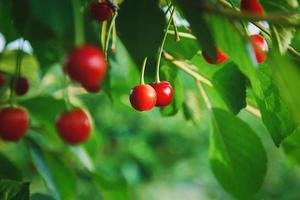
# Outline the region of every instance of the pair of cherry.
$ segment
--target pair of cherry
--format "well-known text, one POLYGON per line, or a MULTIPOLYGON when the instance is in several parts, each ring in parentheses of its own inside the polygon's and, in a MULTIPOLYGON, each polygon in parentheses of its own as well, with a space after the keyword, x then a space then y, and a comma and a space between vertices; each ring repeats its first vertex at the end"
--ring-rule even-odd
POLYGON ((130 95, 130 100, 132 107, 136 109, 138 111, 144 111, 151 110, 154 106, 159 107, 163 107, 169 105, 172 101, 174 92, 172 87, 170 83, 166 81, 162 81, 154 83, 150 84, 142 84, 132 88, 130 95))
MULTIPOLYGON (((27 79, 28 78, 22 77, 18 77, 16 78, 12 78, 10 82, 11 86, 14 85, 14 92, 19 96, 25 95, 28 92, 29 88, 29 83, 27 79)), ((5 83, 5 79, 4 75, 0 72, 0 89, 5 83)))

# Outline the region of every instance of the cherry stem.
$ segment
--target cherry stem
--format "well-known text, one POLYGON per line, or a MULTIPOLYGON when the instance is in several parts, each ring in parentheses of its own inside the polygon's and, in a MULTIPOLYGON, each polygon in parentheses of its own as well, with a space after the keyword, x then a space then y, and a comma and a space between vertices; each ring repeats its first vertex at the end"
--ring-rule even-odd
POLYGON ((116 19, 118 15, 118 12, 115 12, 110 24, 107 35, 105 46, 105 51, 104 49, 106 60, 108 55, 109 42, 111 38, 112 32, 115 22, 116 19))
POLYGON ((175 7, 173 7, 171 11, 170 17, 168 22, 166 28, 163 39, 161 45, 159 49, 158 60, 157 58, 156 73, 156 82, 160 82, 160 75, 159 77, 160 71, 160 66, 161 58, 163 50, 165 43, 171 23, 173 19, 173 16, 175 12, 175 7))
POLYGON ((141 85, 144 85, 145 83, 144 77, 146 65, 147 63, 147 58, 146 56, 143 62, 141 75, 140 82, 141 85))
POLYGON ((65 103, 66 108, 67 110, 71 110, 73 106, 72 106, 69 96, 68 89, 67 78, 67 77, 64 73, 62 80, 63 96, 65 103))
MULTIPOLYGON (((240 22, 243 28, 246 35, 248 36, 249 34, 249 32, 246 25, 244 21, 240 20, 240 22)), ((229 0, 229 2, 231 6, 234 10, 239 11, 235 6, 233 1, 231 0, 229 0)))
POLYGON ((105 48, 106 39, 107 27, 107 21, 103 21, 105 22, 102 22, 102 24, 100 23, 101 34, 100 36, 102 49, 104 52, 105 48))
POLYGON ((20 77, 21 73, 22 56, 22 52, 24 41, 24 39, 20 39, 18 48, 16 57, 16 61, 14 77, 13 77, 11 85, 10 102, 11 106, 13 107, 16 102, 15 88, 19 77, 20 77))
POLYGON ((74 17, 74 21, 75 39, 75 45, 77 46, 83 43, 84 43, 85 39, 84 32, 84 27, 82 13, 79 0, 72 0, 73 13, 74 17))

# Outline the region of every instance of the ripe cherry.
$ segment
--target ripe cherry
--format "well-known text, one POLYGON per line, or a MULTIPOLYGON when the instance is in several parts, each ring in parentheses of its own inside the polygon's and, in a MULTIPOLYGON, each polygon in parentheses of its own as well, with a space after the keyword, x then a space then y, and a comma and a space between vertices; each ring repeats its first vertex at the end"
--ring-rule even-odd
POLYGON ((4 75, 0 72, 0 88, 4 85, 5 81, 5 79, 4 75))
POLYGON ((62 113, 57 119, 56 122, 56 128, 61 138, 66 142, 73 145, 78 144, 87 140, 90 134, 91 128, 90 122, 88 117, 86 113, 81 109, 74 109, 74 110, 67 112, 62 113))
POLYGON ((256 14, 261 16, 265 16, 265 13, 261 4, 259 1, 260 0, 242 0, 241 3, 241 10, 242 12, 246 12, 256 14))
POLYGON ((265 39, 261 35, 255 34, 256 35, 252 35, 251 34, 250 39, 256 58, 257 62, 260 63, 264 62, 265 61, 267 57, 266 52, 268 52, 268 45, 265 39))
POLYGON ((27 132, 29 125, 29 117, 26 110, 23 108, 17 107, 19 108, 7 107, 6 108, 2 108, 0 111, 0 136, 3 140, 15 142, 22 138, 23 135, 27 132))
POLYGON ((174 92, 172 87, 170 83, 166 81, 159 81, 161 82, 152 83, 151 86, 155 89, 157 96, 156 106, 159 107, 167 106, 168 105, 172 102, 173 98, 173 94, 174 92))
POLYGON ((93 1, 90 6, 90 12, 93 19, 101 22, 104 21, 105 21, 111 18, 113 14, 113 12, 109 4, 105 1, 103 2, 93 1))
POLYGON ((214 59, 210 57, 203 51, 202 55, 203 55, 204 58, 208 63, 213 64, 220 64, 225 62, 228 58, 228 56, 219 49, 217 49, 216 54, 217 54, 217 58, 215 59, 214 59))
POLYGON ((97 48, 89 45, 85 45, 75 49, 70 53, 67 59, 65 66, 65 70, 68 74, 71 79, 80 83, 84 86, 88 86, 87 88, 93 87, 94 88, 104 80, 107 68, 107 64, 103 52, 97 48))
POLYGON ((28 78, 22 77, 17 77, 12 79, 10 84, 13 85, 14 83, 14 89, 16 94, 19 96, 25 95, 28 92, 29 88, 29 83, 27 79, 28 78))
POLYGON ((156 104, 157 99, 157 95, 154 89, 154 88, 147 84, 142 84, 132 88, 130 95, 130 100, 132 107, 136 109, 138 111, 144 111, 151 110, 156 104))

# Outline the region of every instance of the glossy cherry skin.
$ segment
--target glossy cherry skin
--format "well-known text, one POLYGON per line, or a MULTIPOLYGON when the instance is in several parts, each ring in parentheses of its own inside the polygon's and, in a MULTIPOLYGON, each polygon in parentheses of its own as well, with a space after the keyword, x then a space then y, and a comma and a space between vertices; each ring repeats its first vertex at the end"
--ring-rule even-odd
POLYGON ((132 88, 130 95, 130 100, 132 107, 138 111, 146 111, 150 110, 156 105, 157 97, 156 91, 155 91, 153 87, 147 84, 142 84, 132 88))
POLYGON ((93 46, 89 45, 85 45, 75 49, 70 53, 67 59, 65 66, 65 70, 71 79, 82 84, 82 85, 86 85, 95 87, 96 84, 101 84, 105 76, 107 69, 107 64, 103 52, 97 48, 93 46))
POLYGON ((208 56, 205 52, 204 50, 202 54, 204 59, 210 64, 221 64, 225 62, 226 60, 227 62, 228 56, 226 54, 219 49, 218 48, 216 52, 217 56, 217 59, 214 59, 208 56))
POLYGON ((74 145, 81 143, 87 140, 89 136, 91 131, 91 127, 89 119, 87 115, 83 110, 79 109, 74 109, 74 110, 67 112, 62 113, 57 119, 56 122, 56 128, 60 137, 67 143, 74 145))
POLYGON ((262 63, 267 59, 267 55, 266 54, 268 51, 268 45, 265 39, 261 35, 255 34, 256 35, 251 35, 250 38, 251 43, 255 54, 256 60, 258 63, 262 63))
POLYGON ((174 92, 172 87, 170 83, 166 81, 159 81, 161 82, 152 83, 151 86, 155 89, 157 96, 156 106, 159 107, 163 107, 168 105, 172 102, 173 98, 173 96, 174 92))
POLYGON ((22 77, 17 77, 19 78, 14 78, 12 79, 10 84, 12 85, 13 83, 13 81, 15 81, 14 86, 15 93, 19 96, 22 96, 26 94, 29 90, 29 83, 27 79, 28 78, 22 77))
POLYGON ((0 72, 0 88, 4 85, 5 81, 5 79, 4 75, 0 72))
POLYGON ((246 12, 256 14, 256 15, 265 16, 265 13, 261 4, 259 1, 260 0, 242 0, 241 3, 241 10, 242 12, 246 12))
POLYGON ((90 12, 93 19, 101 22, 109 20, 112 17, 113 13, 112 9, 111 8, 107 2, 101 2, 93 1, 90 6, 90 12))
POLYGON ((27 132, 29 125, 29 117, 26 110, 23 108, 17 107, 19 108, 7 107, 6 108, 2 108, 0 111, 0 135, 3 140, 15 142, 21 139, 23 135, 27 132))

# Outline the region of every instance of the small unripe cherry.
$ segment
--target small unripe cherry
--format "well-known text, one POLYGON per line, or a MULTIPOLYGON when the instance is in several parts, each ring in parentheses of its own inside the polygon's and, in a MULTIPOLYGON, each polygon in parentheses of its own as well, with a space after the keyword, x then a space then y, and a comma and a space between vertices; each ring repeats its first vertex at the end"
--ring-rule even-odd
POLYGON ((151 84, 151 85, 155 90, 157 95, 157 99, 156 104, 155 106, 159 107, 163 107, 168 105, 172 102, 174 93, 173 89, 171 85, 168 81, 159 81, 161 82, 156 82, 151 84))
POLYGON ((241 3, 241 10, 242 12, 246 12, 254 14, 261 16, 265 16, 265 13, 261 4, 259 1, 260 0, 242 0, 241 3))
POLYGON ((72 80, 80 83, 84 86, 88 86, 88 91, 91 86, 95 89, 95 83, 100 84, 104 79, 106 74, 107 68, 107 64, 103 52, 97 48, 93 46, 89 45, 84 45, 73 50, 68 56, 66 63, 64 67, 67 73, 72 80))
POLYGON ((4 85, 5 81, 5 79, 4 75, 0 72, 0 88, 4 85))
POLYGON ((93 19, 101 22, 109 20, 112 17, 113 13, 113 12, 109 4, 105 1, 103 2, 93 1, 90 6, 90 12, 93 19))
POLYGON ((74 109, 74 110, 62 113, 57 119, 56 122, 56 128, 60 137, 67 143, 74 145, 81 143, 87 140, 89 136, 91 131, 91 127, 89 119, 86 113, 81 109, 74 109))
POLYGON ((266 54, 268 51, 268 45, 265 39, 261 35, 257 34, 253 35, 251 35, 250 38, 251 44, 253 48, 255 54, 256 60, 258 63, 262 63, 267 59, 267 55, 266 54))
POLYGON ((142 84, 132 88, 132 89, 130 93, 130 100, 132 107, 138 111, 147 111, 152 109, 156 104, 157 99, 157 95, 153 87, 147 84, 142 84))
POLYGON ((203 58, 210 64, 221 64, 225 62, 226 60, 227 62, 228 56, 226 54, 219 49, 217 49, 216 52, 217 58, 215 59, 211 58, 205 51, 202 52, 203 58))
POLYGON ((8 141, 15 142, 21 139, 27 131, 29 126, 29 117, 27 112, 24 108, 18 107, 17 108, 11 107, 8 107, 0 109, 0 136, 3 140, 8 141))
POLYGON ((28 92, 29 88, 29 83, 27 79, 28 78, 22 77, 17 77, 12 79, 10 84, 13 85, 14 83, 14 90, 16 94, 16 95, 21 96, 25 95, 28 92))

